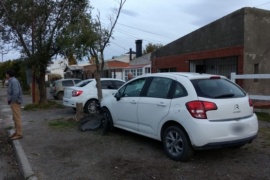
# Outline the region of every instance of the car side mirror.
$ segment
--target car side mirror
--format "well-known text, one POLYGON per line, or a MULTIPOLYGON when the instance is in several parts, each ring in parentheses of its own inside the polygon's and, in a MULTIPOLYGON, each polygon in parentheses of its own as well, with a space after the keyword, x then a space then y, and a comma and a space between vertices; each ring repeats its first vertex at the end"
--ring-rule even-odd
POLYGON ((118 91, 117 93, 115 93, 114 97, 115 97, 118 102, 121 98, 121 95, 118 91))

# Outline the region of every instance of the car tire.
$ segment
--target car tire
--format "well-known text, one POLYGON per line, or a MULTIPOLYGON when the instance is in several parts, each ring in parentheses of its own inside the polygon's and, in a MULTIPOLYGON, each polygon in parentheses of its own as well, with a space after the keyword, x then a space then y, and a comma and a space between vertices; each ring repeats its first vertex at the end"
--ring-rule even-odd
POLYGON ((97 100, 95 100, 91 99, 93 100, 88 100, 85 105, 84 107, 84 111, 89 114, 99 113, 98 112, 98 107, 97 109, 98 104, 97 100))
POLYGON ((185 161, 189 160, 191 156, 192 156, 194 151, 192 147, 188 136, 184 130, 179 126, 170 126, 168 127, 167 127, 163 134, 163 139, 162 137, 163 145, 164 149, 167 155, 167 156, 176 161, 185 161))
POLYGON ((63 100, 63 97, 64 93, 62 92, 58 92, 57 97, 58 100, 63 100))
POLYGON ((107 108, 103 108, 102 110, 103 114, 103 118, 104 117, 102 121, 103 129, 104 133, 108 131, 114 130, 113 129, 113 120, 110 112, 107 108))

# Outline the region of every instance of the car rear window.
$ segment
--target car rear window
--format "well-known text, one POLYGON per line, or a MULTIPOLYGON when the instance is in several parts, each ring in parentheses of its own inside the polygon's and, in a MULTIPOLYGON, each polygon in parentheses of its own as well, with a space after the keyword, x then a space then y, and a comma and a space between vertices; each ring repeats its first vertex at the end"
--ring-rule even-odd
POLYGON ((75 86, 78 87, 83 87, 93 81, 94 80, 90 80, 86 81, 82 81, 76 84, 75 86))
POLYGON ((62 83, 63 86, 73 86, 74 84, 72 80, 63 80, 62 83))
POLYGON ((230 81, 226 79, 197 79, 195 80, 191 80, 192 83, 196 91, 198 96, 202 97, 219 99, 222 98, 235 98, 242 97, 246 96, 246 93, 237 85, 230 81))
POLYGON ((104 89, 115 89, 113 86, 112 81, 110 80, 102 80, 101 83, 101 88, 104 89))
POLYGON ((121 87, 125 82, 119 81, 114 81, 117 89, 121 87))
POLYGON ((80 80, 74 80, 76 85, 78 83, 82 81, 80 80))

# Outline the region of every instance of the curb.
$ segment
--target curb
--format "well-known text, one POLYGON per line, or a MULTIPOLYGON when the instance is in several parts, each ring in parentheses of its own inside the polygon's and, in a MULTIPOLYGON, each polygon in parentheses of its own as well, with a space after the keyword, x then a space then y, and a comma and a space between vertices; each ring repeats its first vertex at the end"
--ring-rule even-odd
MULTIPOLYGON (((19 167, 20 170, 24 178, 24 179, 29 180, 38 180, 38 179, 35 175, 24 151, 21 145, 19 140, 13 140, 12 143, 14 148, 15 154, 16 155, 19 167)), ((14 130, 9 130, 9 135, 13 134, 14 132, 14 130)))

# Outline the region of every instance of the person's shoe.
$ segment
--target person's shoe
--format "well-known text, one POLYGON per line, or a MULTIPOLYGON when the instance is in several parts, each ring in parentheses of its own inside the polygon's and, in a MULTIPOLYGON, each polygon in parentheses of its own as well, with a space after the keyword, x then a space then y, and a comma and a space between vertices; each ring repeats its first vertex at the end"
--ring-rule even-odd
POLYGON ((15 137, 9 138, 12 140, 20 139, 24 136, 18 135, 13 136, 15 137))
POLYGON ((14 138, 12 137, 16 136, 16 133, 13 133, 13 134, 8 137, 10 138, 14 138))

